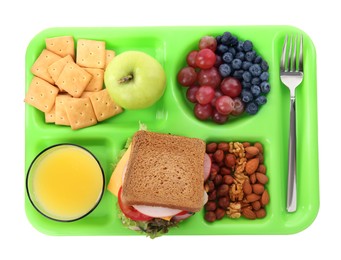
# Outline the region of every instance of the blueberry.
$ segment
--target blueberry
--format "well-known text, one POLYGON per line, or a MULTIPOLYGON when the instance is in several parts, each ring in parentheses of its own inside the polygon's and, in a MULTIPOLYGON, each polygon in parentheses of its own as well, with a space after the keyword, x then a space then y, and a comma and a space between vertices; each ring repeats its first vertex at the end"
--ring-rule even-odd
POLYGON ((263 59, 261 63, 260 64, 260 65, 263 71, 268 71, 269 67, 268 63, 264 60, 263 59))
POLYGON ((248 114, 252 115, 256 114, 258 111, 258 105, 256 103, 252 102, 248 104, 247 103, 246 110, 245 110, 248 114))
POLYGON ((235 58, 239 59, 243 61, 245 58, 245 53, 240 51, 241 52, 237 52, 235 56, 235 58))
POLYGON ((243 61, 242 67, 244 70, 248 70, 252 64, 251 62, 247 61, 243 61))
POLYGON ((235 56, 237 51, 236 50, 234 47, 229 47, 228 49, 228 53, 229 52, 233 54, 233 56, 235 56))
POLYGON ((263 60, 261 56, 256 56, 254 60, 254 63, 258 64, 262 64, 261 63, 263 60))
POLYGON ((232 36, 230 32, 224 32, 222 36, 221 37, 221 43, 226 44, 226 45, 229 44, 230 40, 230 39, 232 36))
POLYGON ((242 76, 244 72, 245 71, 241 69, 239 70, 235 70, 233 73, 233 77, 234 77, 240 80, 242 79, 242 76))
POLYGON ((223 44, 219 44, 217 47, 217 51, 219 54, 223 54, 228 51, 228 47, 227 46, 223 44))
POLYGON ((260 76, 262 72, 261 68, 259 64, 253 64, 249 69, 249 70, 253 77, 254 76, 260 76))
POLYGON ((246 60, 250 62, 253 62, 256 56, 256 52, 254 50, 252 51, 246 52, 245 57, 246 60))
POLYGON ((252 84, 248 82, 242 81, 242 88, 245 89, 250 89, 252 85, 252 84))
POLYGON ((221 40, 222 36, 220 35, 218 36, 216 36, 216 40, 219 45, 221 42, 221 40))
POLYGON ((253 48, 253 43, 251 42, 252 41, 246 40, 243 45, 243 50, 246 52, 251 51, 253 48))
POLYGON ((264 72, 260 75, 259 79, 260 77, 260 80, 265 81, 267 81, 269 77, 269 73, 268 72, 264 72))
POLYGON ((243 80, 246 82, 251 82, 252 76, 250 72, 249 71, 245 71, 242 76, 243 80))
POLYGON ((269 92, 270 92, 270 84, 268 82, 264 81, 260 84, 261 92, 265 94, 269 92))
POLYGON ((258 105, 262 105, 266 103, 267 102, 267 98, 264 96, 260 96, 255 99, 255 103, 258 105))
POLYGON ((234 57, 233 58, 233 54, 229 52, 225 52, 222 57, 223 61, 226 63, 231 63, 234 57))
POLYGON ((242 61, 240 59, 236 58, 232 60, 232 68, 237 70, 241 68, 242 66, 242 61))
POLYGON ((251 89, 251 93, 252 93, 254 97, 258 97, 260 95, 261 91, 260 87, 257 85, 252 85, 250 91, 251 89))
POLYGON ((237 37, 233 36, 230 38, 230 40, 229 45, 232 46, 237 46, 238 45, 238 41, 237 37))
POLYGON ((260 85, 261 81, 262 82, 259 77, 253 77, 251 81, 252 84, 255 85, 260 85))
POLYGON ((219 72, 222 77, 226 77, 230 76, 230 75, 232 71, 230 65, 223 63, 225 64, 221 64, 219 67, 219 72))
POLYGON ((246 103, 248 103, 252 101, 253 100, 253 96, 251 92, 247 90, 243 89, 241 93, 241 97, 243 102, 246 103))
POLYGON ((236 47, 237 50, 239 51, 243 51, 243 46, 244 42, 243 41, 239 41, 236 47))

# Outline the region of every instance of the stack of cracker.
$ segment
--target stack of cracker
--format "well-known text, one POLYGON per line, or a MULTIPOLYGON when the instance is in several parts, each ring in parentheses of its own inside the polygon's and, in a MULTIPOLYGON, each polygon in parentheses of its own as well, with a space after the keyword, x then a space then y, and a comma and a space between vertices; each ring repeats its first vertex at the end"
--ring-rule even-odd
POLYGON ((73 129, 78 129, 93 125, 99 122, 123 112, 122 108, 113 101, 104 87, 104 70, 116 53, 111 50, 106 50, 105 46, 105 42, 92 40, 78 39, 76 54, 75 56, 74 40, 72 36, 62 36, 60 37, 50 38, 46 39, 46 47, 30 69, 34 76, 25 98, 25 102, 35 107, 45 113, 45 121, 48 123, 54 123, 58 125, 69 125, 73 129))

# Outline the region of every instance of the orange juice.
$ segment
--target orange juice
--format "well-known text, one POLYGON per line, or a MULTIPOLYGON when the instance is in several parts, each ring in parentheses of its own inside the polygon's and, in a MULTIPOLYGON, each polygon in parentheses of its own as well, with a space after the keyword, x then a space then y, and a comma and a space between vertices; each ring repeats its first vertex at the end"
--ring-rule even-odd
POLYGON ((31 165, 27 179, 27 186, 29 198, 38 211, 46 216, 56 220, 67 221, 75 220, 80 218, 93 210, 96 206, 101 198, 103 192, 104 182, 104 176, 101 168, 97 160, 86 150, 78 146, 65 144, 66 145, 58 145, 46 150, 36 158, 36 160, 31 165))

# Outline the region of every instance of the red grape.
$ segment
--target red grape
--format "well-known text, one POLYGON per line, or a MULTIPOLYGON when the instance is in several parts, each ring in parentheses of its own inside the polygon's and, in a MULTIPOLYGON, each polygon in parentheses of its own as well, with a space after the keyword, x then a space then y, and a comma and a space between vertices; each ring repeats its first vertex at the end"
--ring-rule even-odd
POLYGON ((228 120, 228 115, 224 115, 220 114, 216 109, 213 112, 212 116, 212 120, 215 122, 219 124, 223 124, 224 123, 228 120))
POLYGON ((216 57, 215 53, 211 50, 206 48, 207 49, 201 49, 198 53, 196 57, 196 62, 195 62, 197 66, 198 67, 202 69, 208 69, 212 67, 215 63, 216 61, 216 57))
POLYGON ((245 108, 245 106, 241 99, 241 98, 238 97, 233 99, 234 101, 234 109, 231 113, 232 115, 237 116, 243 113, 245 108))
POLYGON ((213 110, 211 105, 210 104, 202 105, 198 103, 197 103, 194 108, 194 113, 197 118, 201 120, 205 120, 209 118, 212 114, 213 110))
POLYGON ((192 50, 194 51, 189 52, 186 58, 187 64, 190 66, 195 68, 196 66, 196 62, 195 64, 196 57, 198 53, 198 51, 196 50, 192 50))
POLYGON ((233 111, 234 107, 234 102, 232 98, 228 96, 222 96, 218 98, 217 99, 215 105, 216 108, 219 113, 223 115, 228 115, 233 111))
POLYGON ((215 96, 215 92, 213 88, 209 86, 201 86, 196 93, 196 100, 197 100, 199 104, 205 105, 210 103, 214 97, 215 96))
POLYGON ((205 36, 201 38, 199 42, 199 49, 205 49, 205 48, 209 49, 213 51, 215 51, 217 46, 217 42, 215 38, 211 36, 205 36))
POLYGON ((226 77, 221 83, 220 88, 223 93, 228 96, 232 98, 238 97, 240 94, 242 90, 242 88, 241 84, 239 80, 233 77, 226 77))
POLYGON ((215 106, 215 105, 217 98, 221 97, 222 95, 223 97, 223 93, 218 89, 216 89, 215 92, 215 97, 212 99, 211 104, 214 108, 215 106))
POLYGON ((194 68, 192 67, 183 67, 179 72, 177 76, 177 79, 180 84, 184 86, 189 86, 194 84, 197 78, 197 74, 194 68))
POLYGON ((220 55, 216 55, 216 61, 214 65, 216 68, 220 68, 219 67, 223 62, 222 57, 220 55))
POLYGON ((209 69, 204 69, 199 71, 198 74, 198 81, 199 85, 204 86, 211 86, 214 88, 218 87, 220 84, 222 79, 219 72, 217 68, 213 67, 209 69))
POLYGON ((200 86, 192 86, 188 88, 186 92, 186 96, 189 101, 193 103, 196 103, 197 102, 196 97, 196 92, 198 91, 199 87, 200 86))

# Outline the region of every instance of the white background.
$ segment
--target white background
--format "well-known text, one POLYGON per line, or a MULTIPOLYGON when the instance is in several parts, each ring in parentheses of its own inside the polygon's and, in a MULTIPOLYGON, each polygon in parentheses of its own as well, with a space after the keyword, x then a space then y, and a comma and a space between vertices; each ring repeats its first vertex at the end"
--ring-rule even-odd
POLYGON ((118 259, 122 257, 145 259, 158 258, 171 259, 293 259, 317 257, 340 256, 340 245, 337 241, 341 231, 340 188, 341 178, 340 155, 340 128, 336 126, 340 111, 339 107, 341 92, 340 71, 341 45, 340 30, 340 12, 334 4, 338 1, 320 1, 317 5, 310 1, 265 1, 259 0, 211 1, 158 1, 104 1, 100 0, 84 1, 61 0, 55 1, 2 1, 0 9, 0 26, 1 30, 0 43, 0 81, 1 141, 0 202, 0 259, 17 259, 21 256, 27 259, 118 259), (59 26, 114 26, 173 25, 252 25, 293 25, 302 29, 311 37, 317 49, 318 67, 319 146, 320 182, 320 211, 314 223, 307 229, 295 235, 255 236, 166 236, 153 240, 140 236, 126 237, 53 237, 44 235, 35 230, 27 221, 24 210, 24 83, 24 60, 26 47, 32 37, 45 28, 59 26))

